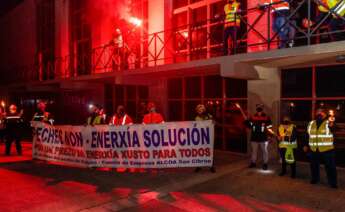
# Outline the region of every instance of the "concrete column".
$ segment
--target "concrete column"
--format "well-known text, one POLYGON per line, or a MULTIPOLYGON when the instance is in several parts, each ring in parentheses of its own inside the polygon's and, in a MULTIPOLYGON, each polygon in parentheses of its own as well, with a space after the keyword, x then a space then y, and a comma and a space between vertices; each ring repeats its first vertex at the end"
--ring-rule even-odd
MULTIPOLYGON (((259 80, 252 80, 248 81, 248 110, 249 114, 255 114, 255 106, 259 103, 264 104, 265 107, 264 112, 272 118, 273 125, 273 129, 276 131, 279 121, 279 106, 281 90, 280 70, 277 68, 267 68, 260 66, 254 66, 259 75, 259 80)), ((276 142, 272 142, 269 147, 270 151, 270 157, 275 159, 278 155, 277 150, 277 146, 276 142)), ((249 142, 248 149, 251 146, 249 142)), ((248 152, 251 152, 250 148, 248 152)))
POLYGON ((149 54, 149 56, 148 60, 153 62, 149 62, 149 66, 159 65, 160 64, 164 64, 163 58, 165 53, 164 50, 160 51, 163 47, 164 45, 165 44, 160 41, 164 41, 164 32, 162 32, 165 28, 165 1, 159 0, 149 0, 148 3, 148 32, 149 36, 148 38, 149 42, 152 38, 152 42, 149 43, 148 49, 149 51, 152 55, 149 54), (157 59, 156 63, 155 63, 154 59, 157 59), (158 33, 154 35, 153 34, 153 33, 158 33))

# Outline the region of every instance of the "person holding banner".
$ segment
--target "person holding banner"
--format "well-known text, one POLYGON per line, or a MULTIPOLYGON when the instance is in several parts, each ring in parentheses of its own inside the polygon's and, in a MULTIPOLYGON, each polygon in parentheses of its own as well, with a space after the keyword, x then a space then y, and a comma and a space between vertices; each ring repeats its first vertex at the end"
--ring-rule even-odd
POLYGON ((296 176, 296 163, 295 158, 297 146, 297 134, 296 127, 293 123, 292 125, 290 118, 286 115, 283 119, 283 123, 279 126, 278 130, 278 134, 277 138, 279 142, 279 150, 282 161, 282 168, 281 172, 278 176, 284 176, 286 173, 286 167, 288 163, 291 167, 291 178, 295 178, 296 176))
POLYGON ((17 106, 13 104, 9 106, 9 113, 5 118, 4 122, 5 126, 5 138, 6 148, 5 153, 8 157, 10 154, 11 146, 13 141, 15 141, 16 145, 17 155, 22 155, 21 137, 21 130, 23 126, 24 121, 22 117, 23 114, 20 112, 19 114, 17 111, 17 106))
POLYGON ((35 113, 32 119, 32 121, 38 121, 43 122, 48 124, 53 125, 54 121, 54 120, 49 112, 46 111, 46 103, 42 101, 40 101, 37 105, 38 112, 35 113))
MULTIPOLYGON (((213 118, 213 116, 206 111, 206 109, 205 105, 201 104, 199 104, 197 105, 195 111, 196 109, 197 116, 195 117, 195 121, 199 121, 212 120, 213 118)), ((217 172, 216 171, 214 164, 212 164, 211 168, 210 166, 210 171, 213 173, 217 172)), ((201 167, 197 167, 195 170, 195 172, 199 172, 201 169, 201 167)))
POLYGON ((91 113, 89 117, 87 119, 87 125, 100 125, 105 123, 104 119, 102 113, 101 115, 100 107, 96 105, 90 105, 89 108, 91 109, 91 113))
POLYGON ((132 119, 131 118, 127 113, 126 115, 125 109, 123 105, 119 105, 117 108, 117 112, 116 113, 110 120, 109 125, 121 126, 124 125, 132 125, 133 123, 132 119))
POLYGON ((154 103, 153 102, 149 102, 147 105, 147 109, 149 113, 145 115, 144 116, 142 123, 145 124, 160 124, 164 123, 164 121, 163 116, 159 113, 156 112, 156 107, 154 103))
POLYGON ((264 105, 262 104, 257 104, 256 107, 256 113, 248 119, 246 119, 245 124, 251 131, 251 141, 252 153, 251 162, 248 168, 252 168, 256 167, 257 156, 259 146, 262 151, 263 155, 263 161, 264 163, 262 169, 267 171, 268 167, 268 163, 269 155, 268 150, 269 136, 274 135, 274 133, 272 129, 272 122, 269 116, 266 115, 263 110, 264 110, 264 105))

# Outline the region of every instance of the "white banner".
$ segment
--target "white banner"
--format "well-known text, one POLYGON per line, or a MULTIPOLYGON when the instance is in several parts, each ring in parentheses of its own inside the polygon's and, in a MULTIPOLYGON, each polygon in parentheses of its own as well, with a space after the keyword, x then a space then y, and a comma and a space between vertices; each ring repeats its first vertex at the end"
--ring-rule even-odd
POLYGON ((52 126, 39 122, 31 122, 34 129, 33 148, 33 158, 49 161, 58 162, 70 165, 85 167, 106 167, 161 168, 184 167, 197 167, 212 166, 213 162, 214 130, 214 124, 210 121, 189 121, 185 122, 168 122, 163 124, 141 125, 119 126, 97 125, 99 126, 72 126, 68 125, 52 126))

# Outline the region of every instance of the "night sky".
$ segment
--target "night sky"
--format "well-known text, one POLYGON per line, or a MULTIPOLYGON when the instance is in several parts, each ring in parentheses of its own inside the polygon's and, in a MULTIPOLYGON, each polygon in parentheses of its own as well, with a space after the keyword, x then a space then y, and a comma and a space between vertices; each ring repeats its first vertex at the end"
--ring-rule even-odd
POLYGON ((2 16, 15 7, 24 0, 1 0, 0 3, 0 16, 2 16))

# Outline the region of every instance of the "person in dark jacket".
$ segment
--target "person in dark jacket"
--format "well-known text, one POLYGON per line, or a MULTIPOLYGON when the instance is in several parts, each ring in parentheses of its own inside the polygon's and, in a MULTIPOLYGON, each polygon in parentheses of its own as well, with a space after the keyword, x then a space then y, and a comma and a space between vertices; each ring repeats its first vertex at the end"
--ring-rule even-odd
POLYGON ((13 141, 15 141, 16 145, 17 154, 22 156, 21 136, 21 130, 24 122, 22 117, 22 113, 17 112, 17 106, 13 104, 9 106, 9 112, 6 116, 4 121, 5 127, 5 140, 6 146, 5 153, 6 155, 10 155, 11 146, 13 141))
POLYGON ((263 155, 263 170, 267 170, 268 166, 268 161, 269 157, 268 152, 268 144, 269 136, 275 134, 272 130, 272 123, 270 117, 265 114, 263 110, 264 110, 264 108, 263 104, 257 104, 256 107, 256 113, 248 119, 245 121, 245 125, 251 130, 251 141, 252 153, 251 162, 248 168, 252 168, 256 167, 257 155, 259 146, 262 151, 263 155))

